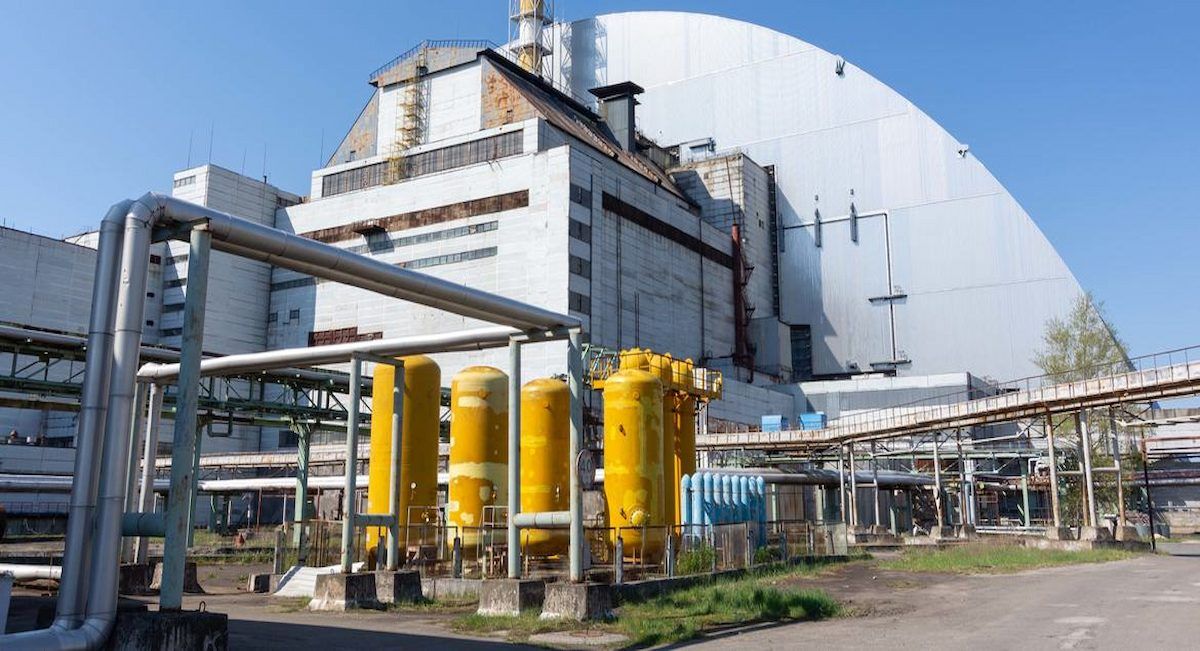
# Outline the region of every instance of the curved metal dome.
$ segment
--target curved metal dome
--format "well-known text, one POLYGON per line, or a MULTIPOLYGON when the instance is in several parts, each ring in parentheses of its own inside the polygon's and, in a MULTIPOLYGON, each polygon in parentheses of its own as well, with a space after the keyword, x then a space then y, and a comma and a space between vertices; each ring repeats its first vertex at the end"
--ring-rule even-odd
POLYGON ((637 128, 664 146, 712 137, 718 150, 740 149, 761 165, 775 167, 780 227, 780 319, 786 323, 811 326, 814 372, 821 374, 895 367, 900 375, 966 371, 1003 380, 1038 373, 1032 361, 1048 318, 1063 314, 1082 289, 1066 265, 1020 205, 964 146, 907 99, 854 65, 799 39, 756 25, 710 15, 673 12, 636 12, 605 15, 555 26, 554 81, 585 97, 587 88, 629 80, 643 86, 637 128))

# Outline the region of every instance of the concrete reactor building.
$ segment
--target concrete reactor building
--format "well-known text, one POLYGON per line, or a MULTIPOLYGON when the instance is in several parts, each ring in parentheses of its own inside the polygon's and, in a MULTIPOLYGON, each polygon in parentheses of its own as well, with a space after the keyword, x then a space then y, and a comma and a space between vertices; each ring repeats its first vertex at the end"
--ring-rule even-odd
MULTIPOLYGON (((633 11, 556 24, 537 15, 507 47, 480 41, 425 41, 370 74, 371 96, 304 195, 207 164, 173 174, 174 196, 404 267, 581 318, 594 348, 651 348, 724 372, 724 398, 707 410, 707 427, 756 427, 762 415, 824 411, 831 417, 1038 373, 1032 361, 1047 320, 1062 314, 1082 290, 1070 271, 1021 206, 966 147, 904 97, 837 55, 764 27, 708 14, 633 11)), ((204 345, 207 352, 224 354, 450 331, 474 326, 470 319, 214 252, 204 345)), ((0 234, 0 319, 13 326, 85 333, 95 245, 94 233, 59 241, 5 229, 0 234)), ((187 243, 160 243, 152 264, 143 341, 167 348, 179 347, 187 281, 187 243)), ((0 428, 52 437, 72 436, 75 415, 11 402, 0 413, 0 428)), ((204 451, 256 451, 288 446, 287 433, 253 425, 232 425, 204 451)), ((561 373, 566 343, 537 346, 523 360, 527 378, 561 373)), ((502 363, 503 349, 435 355, 445 379, 467 366, 502 363)))

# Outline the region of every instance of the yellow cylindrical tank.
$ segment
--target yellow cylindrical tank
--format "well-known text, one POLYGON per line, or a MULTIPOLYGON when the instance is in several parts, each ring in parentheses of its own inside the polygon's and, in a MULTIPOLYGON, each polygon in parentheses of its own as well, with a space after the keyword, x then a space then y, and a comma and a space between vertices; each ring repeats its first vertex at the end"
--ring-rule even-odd
POLYGON ((647 535, 643 537, 641 527, 660 527, 668 523, 661 509, 663 476, 662 449, 662 384, 657 376, 646 371, 630 369, 616 372, 606 380, 603 393, 604 407, 604 490, 606 502, 606 514, 612 544, 618 534, 622 536, 626 556, 642 556, 647 562, 655 562, 661 556, 664 539, 663 529, 646 529, 647 535))
MULTIPOLYGON (((570 442, 569 431, 570 402, 567 384, 562 380, 551 378, 531 380, 521 388, 521 421, 520 498, 521 512, 569 511, 570 442)), ((540 556, 546 556, 567 553, 568 530, 526 529, 521 532, 522 549, 527 553, 540 556)))
POLYGON ((680 502, 679 487, 683 475, 693 475, 695 471, 695 412, 696 408, 695 397, 688 392, 693 383, 693 362, 689 360, 673 360, 675 385, 682 390, 674 392, 671 398, 674 404, 673 415, 674 435, 672 459, 674 484, 676 488, 675 503, 675 523, 681 523, 682 512, 680 502))
POLYGON ((448 495, 446 507, 448 523, 461 535, 464 557, 473 558, 480 539, 480 529, 485 523, 485 507, 507 505, 507 490, 508 376, 497 368, 477 366, 465 368, 454 376, 451 385, 451 409, 448 495))
POLYGON ((662 403, 662 435, 663 483, 661 512, 668 518, 663 524, 678 524, 675 514, 677 510, 677 485, 674 476, 675 436, 675 403, 672 389, 675 384, 673 377, 673 358, 668 354, 661 355, 652 353, 647 356, 650 372, 659 377, 664 393, 662 403))
POLYGON ((629 369, 648 370, 648 365, 650 351, 637 348, 634 348, 619 352, 619 370, 625 370, 629 369))
MULTIPOLYGON (((440 391, 440 369, 432 359, 422 356, 404 357, 404 386, 399 490, 400 544, 415 539, 421 542, 426 538, 433 539, 436 531, 405 530, 411 516, 414 528, 425 523, 436 524, 440 391), (429 507, 425 511, 409 507, 429 507)), ((395 384, 395 367, 379 363, 375 368, 373 379, 372 413, 369 464, 368 509, 369 513, 388 513, 391 453, 391 434, 393 411, 393 391, 395 384)), ((368 549, 373 551, 386 534, 386 528, 374 527, 368 531, 368 549)))

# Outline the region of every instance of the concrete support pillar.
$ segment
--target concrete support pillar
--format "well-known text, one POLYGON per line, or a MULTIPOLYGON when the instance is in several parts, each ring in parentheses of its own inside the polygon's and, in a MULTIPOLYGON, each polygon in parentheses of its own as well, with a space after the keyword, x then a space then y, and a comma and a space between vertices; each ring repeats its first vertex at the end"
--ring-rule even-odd
POLYGON ((1023 525, 1027 528, 1031 526, 1030 502, 1029 485, 1029 468, 1028 459, 1018 457, 1017 460, 1021 467, 1021 482, 1023 515, 1023 525))
POLYGON ((1050 488, 1049 486, 1052 526, 1056 529, 1061 527, 1061 516, 1059 500, 1059 487, 1054 430, 1053 417, 1048 414, 1045 418, 1045 426, 1047 441, 1050 488))
MULTIPOLYGON (((149 406, 146 418, 146 430, 141 472, 141 484, 137 509, 144 513, 153 511, 155 503, 154 481, 156 474, 155 470, 163 397, 163 386, 156 384, 150 385, 149 406)), ((149 539, 143 536, 137 539, 135 548, 134 561, 138 563, 147 563, 149 539)))
POLYGON ((357 491, 357 456, 361 390, 362 360, 356 357, 351 360, 350 394, 348 409, 345 455, 345 470, 341 559, 341 572, 349 575, 353 569, 355 524, 357 505, 356 495, 357 491))
POLYGON ((879 526, 883 525, 881 515, 881 498, 878 480, 878 461, 876 455, 876 443, 871 441, 870 449, 872 476, 873 505, 874 509, 874 525, 879 526))
POLYGON ((517 516, 520 511, 520 458, 521 454, 520 445, 521 365, 521 344, 513 338, 509 343, 508 438, 508 461, 507 472, 508 494, 507 555, 508 575, 509 579, 519 579, 521 575, 521 558, 520 533, 517 523, 517 516))
POLYGON ((955 431, 957 459, 959 471, 959 496, 960 522, 957 524, 972 524, 973 520, 971 516, 970 491, 971 486, 967 475, 965 459, 963 452, 961 436, 961 430, 955 431))
POLYGON ((167 503, 163 567, 160 594, 160 611, 177 611, 181 609, 187 544, 189 539, 188 520, 190 489, 194 481, 196 438, 198 427, 197 411, 199 396, 200 371, 211 240, 211 233, 206 226, 198 226, 191 231, 188 265, 188 283, 185 300, 174 428, 170 490, 167 503))
POLYGON ((1081 412, 1075 415, 1076 422, 1080 437, 1080 445, 1082 449, 1083 476, 1084 480, 1085 513, 1088 526, 1098 527, 1097 506, 1095 496, 1091 441, 1086 415, 1081 412))
POLYGON ((945 515, 945 511, 943 501, 943 488, 941 468, 941 462, 939 449, 940 445, 936 432, 933 436, 934 489, 935 491, 935 505, 937 522, 936 525, 939 528, 946 526, 945 515))
POLYGON ((389 476, 388 491, 388 510, 391 520, 387 535, 387 571, 396 572, 400 566, 400 551, 399 547, 401 514, 400 507, 403 417, 405 381, 405 368, 400 361, 394 364, 394 379, 393 384, 389 476))
POLYGON ((303 506, 307 500, 309 472, 309 458, 311 442, 311 428, 306 424, 299 424, 294 426, 298 441, 297 446, 297 468, 295 498, 297 506, 294 510, 293 517, 294 526, 293 541, 297 548, 301 565, 306 558, 305 543, 305 523, 307 514, 303 506))
POLYGON ((570 397, 570 516, 569 545, 570 581, 581 582, 585 579, 585 556, 586 550, 583 525, 583 493, 579 473, 579 466, 583 449, 583 346, 586 342, 581 327, 569 332, 567 353, 568 385, 570 397))
POLYGON ((1111 453, 1113 457, 1117 485, 1117 527, 1126 526, 1125 509, 1124 486, 1122 466, 1122 452, 1115 414, 1112 407, 1109 411, 1111 453))
POLYGON ((856 469, 854 450, 853 444, 851 444, 848 451, 849 467, 850 514, 850 525, 855 527, 859 525, 859 517, 857 505, 857 492, 856 469))
POLYGON ((838 451, 838 472, 839 480, 837 508, 840 522, 845 525, 849 523, 847 510, 846 497, 846 480, 844 464, 845 450, 845 446, 839 446, 838 451))

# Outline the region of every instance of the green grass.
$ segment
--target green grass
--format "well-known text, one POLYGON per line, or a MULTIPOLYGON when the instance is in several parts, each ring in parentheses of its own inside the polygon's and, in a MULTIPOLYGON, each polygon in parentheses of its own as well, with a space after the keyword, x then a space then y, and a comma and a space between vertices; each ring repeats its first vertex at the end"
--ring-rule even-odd
POLYGON ((762 576, 700 586, 657 597, 643 602, 622 605, 615 627, 630 637, 633 645, 650 646, 687 640, 697 636, 706 629, 763 622, 813 620, 836 616, 840 611, 839 604, 822 591, 789 589, 769 585, 762 576))
POLYGON ((537 611, 527 612, 515 617, 486 616, 470 613, 454 619, 450 625, 458 631, 479 634, 502 634, 510 641, 523 641, 538 633, 588 629, 609 631, 627 635, 631 646, 648 646, 684 641, 695 637, 709 629, 762 622, 813 620, 835 616, 841 613, 840 605, 820 590, 799 589, 785 585, 788 580, 823 571, 830 564, 818 564, 768 568, 740 578, 723 579, 642 601, 622 603, 616 610, 614 620, 602 623, 539 619, 537 611))
POLYGON ((931 572, 972 574, 1009 573, 1032 569, 1073 564, 1106 562, 1126 559, 1135 555, 1130 552, 1112 549, 1101 549, 1074 551, 1038 549, 1009 544, 958 545, 943 550, 917 548, 907 549, 897 558, 879 562, 879 566, 883 569, 912 572, 931 572))

